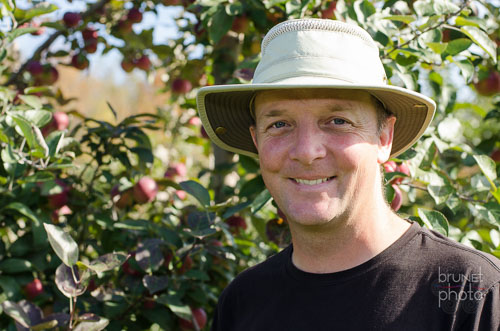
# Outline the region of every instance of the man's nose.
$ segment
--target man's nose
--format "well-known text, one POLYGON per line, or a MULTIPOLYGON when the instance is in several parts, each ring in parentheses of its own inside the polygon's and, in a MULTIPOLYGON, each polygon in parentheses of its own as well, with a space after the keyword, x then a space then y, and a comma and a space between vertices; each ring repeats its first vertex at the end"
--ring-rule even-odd
POLYGON ((311 165, 316 160, 324 158, 326 155, 325 138, 322 131, 318 128, 313 126, 307 126, 309 127, 296 128, 294 143, 290 151, 289 157, 293 160, 298 161, 306 165, 311 165))

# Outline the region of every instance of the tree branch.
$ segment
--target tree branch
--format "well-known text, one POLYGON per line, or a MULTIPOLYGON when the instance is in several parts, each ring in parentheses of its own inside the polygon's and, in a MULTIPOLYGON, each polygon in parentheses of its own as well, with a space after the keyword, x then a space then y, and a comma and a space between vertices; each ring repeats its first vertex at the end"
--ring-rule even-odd
MULTIPOLYGON (((21 74, 26 70, 29 63, 36 60, 40 59, 42 52, 46 50, 59 36, 63 35, 67 32, 67 28, 66 30, 59 30, 55 32, 41 45, 36 49, 31 58, 22 65, 17 72, 13 73, 8 80, 5 85, 7 86, 15 83, 18 79, 21 74)), ((106 3, 111 0, 100 0, 91 6, 86 11, 81 14, 83 20, 84 20, 91 15, 96 11, 102 8, 106 3)))
POLYGON ((443 25, 451 18, 455 16, 458 16, 462 11, 464 9, 468 6, 469 2, 469 0, 468 0, 463 2, 463 3, 459 8, 459 10, 451 14, 446 15, 444 20, 436 24, 425 29, 420 33, 419 34, 415 34, 411 39, 393 48, 382 56, 382 59, 387 59, 391 53, 392 53, 397 50, 401 49, 417 39, 422 35, 425 33, 435 29, 438 28, 443 25))

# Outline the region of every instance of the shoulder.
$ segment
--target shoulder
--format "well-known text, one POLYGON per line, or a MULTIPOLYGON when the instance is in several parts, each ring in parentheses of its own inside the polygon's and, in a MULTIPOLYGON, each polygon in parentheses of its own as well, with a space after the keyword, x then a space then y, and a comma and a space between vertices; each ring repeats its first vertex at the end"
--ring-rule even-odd
POLYGON ((416 238, 420 254, 416 254, 428 264, 450 273, 459 274, 477 274, 482 276, 484 281, 492 286, 500 282, 500 260, 492 255, 475 249, 462 244, 435 231, 420 226, 416 238))
POLYGON ((291 250, 291 245, 278 253, 269 257, 264 261, 243 271, 235 277, 223 292, 223 296, 232 295, 241 295, 241 292, 254 293, 259 292, 268 287, 272 287, 274 283, 279 282, 279 279, 282 275, 283 271, 291 250))

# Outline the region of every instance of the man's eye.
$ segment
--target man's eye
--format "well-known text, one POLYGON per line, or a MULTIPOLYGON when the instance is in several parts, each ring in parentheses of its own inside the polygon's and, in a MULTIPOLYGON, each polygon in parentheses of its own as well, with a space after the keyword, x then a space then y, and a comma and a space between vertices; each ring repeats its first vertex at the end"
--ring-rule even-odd
POLYGON ((347 123, 346 120, 339 118, 334 118, 332 122, 337 125, 342 125, 347 123))
POLYGON ((286 123, 282 121, 278 121, 274 123, 270 126, 273 128, 281 128, 286 126, 286 123))

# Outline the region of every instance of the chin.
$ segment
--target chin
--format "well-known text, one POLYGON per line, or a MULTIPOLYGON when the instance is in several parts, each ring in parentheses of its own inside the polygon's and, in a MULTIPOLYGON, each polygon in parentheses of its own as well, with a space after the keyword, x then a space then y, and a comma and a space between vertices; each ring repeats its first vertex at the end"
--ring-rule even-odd
POLYGON ((330 224, 340 217, 340 214, 331 210, 314 210, 310 206, 308 210, 289 210, 287 215, 288 221, 305 226, 318 226, 323 225, 330 224))

